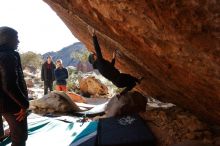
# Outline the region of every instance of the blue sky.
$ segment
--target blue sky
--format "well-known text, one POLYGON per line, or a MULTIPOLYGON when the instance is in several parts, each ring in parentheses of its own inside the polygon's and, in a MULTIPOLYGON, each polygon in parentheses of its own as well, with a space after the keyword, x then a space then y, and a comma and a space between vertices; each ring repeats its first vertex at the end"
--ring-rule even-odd
POLYGON ((28 51, 32 51, 36 53, 44 53, 50 51, 56 51, 61 49, 66 46, 78 41, 72 34, 65 25, 62 21, 50 7, 46 3, 41 0, 0 0, 0 26, 8 26, 13 28, 17 30, 19 34, 19 38, 20 42, 19 47, 19 52, 23 53, 28 51))

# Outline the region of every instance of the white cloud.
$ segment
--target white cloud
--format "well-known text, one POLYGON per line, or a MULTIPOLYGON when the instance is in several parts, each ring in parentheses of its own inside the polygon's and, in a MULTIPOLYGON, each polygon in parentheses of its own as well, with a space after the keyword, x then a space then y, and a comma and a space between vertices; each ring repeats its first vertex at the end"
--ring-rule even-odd
POLYGON ((0 0, 0 26, 8 26, 13 28, 17 30, 19 34, 19 38, 20 42, 19 47, 20 52, 24 52, 31 51, 38 53, 44 53, 50 51, 56 51, 61 49, 66 46, 78 41, 72 34, 65 25, 62 21, 50 7, 45 3, 41 0, 0 0))

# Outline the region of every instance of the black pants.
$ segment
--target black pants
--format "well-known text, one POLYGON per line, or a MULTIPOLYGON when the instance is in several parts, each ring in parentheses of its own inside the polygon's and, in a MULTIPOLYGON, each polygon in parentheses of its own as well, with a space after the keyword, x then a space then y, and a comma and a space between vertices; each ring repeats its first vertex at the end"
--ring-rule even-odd
POLYGON ((119 88, 122 88, 127 87, 120 93, 123 94, 124 94, 133 89, 133 87, 135 87, 137 82, 139 81, 137 78, 132 76, 128 74, 120 73, 117 78, 114 79, 116 80, 112 81, 113 84, 119 88))
POLYGON ((52 89, 53 85, 53 81, 44 81, 44 95, 48 94, 48 87, 50 91, 53 91, 53 87, 52 89))
POLYGON ((3 124, 2 115, 0 113, 0 136, 1 138, 4 134, 3 124))
POLYGON ((26 145, 26 141, 28 136, 27 127, 27 117, 20 122, 16 120, 16 115, 15 117, 14 113, 4 113, 2 114, 4 118, 5 118, 9 125, 11 141, 12 141, 12 145, 10 146, 24 146, 26 145))

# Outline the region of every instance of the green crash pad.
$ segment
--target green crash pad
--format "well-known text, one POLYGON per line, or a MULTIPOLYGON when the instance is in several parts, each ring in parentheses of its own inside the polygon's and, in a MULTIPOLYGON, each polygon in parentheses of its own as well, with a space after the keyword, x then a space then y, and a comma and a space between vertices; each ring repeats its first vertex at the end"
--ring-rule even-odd
MULTIPOLYGON (((39 116, 34 114, 30 114, 28 117, 28 139, 26 142, 26 146, 74 146, 78 145, 83 142, 96 135, 97 125, 98 122, 96 121, 85 122, 84 124, 78 122, 79 118, 75 118, 66 116, 64 116, 57 118, 52 118, 39 116)), ((10 146, 11 144, 10 138, 6 138, 1 144, 0 142, 0 146, 10 146)))

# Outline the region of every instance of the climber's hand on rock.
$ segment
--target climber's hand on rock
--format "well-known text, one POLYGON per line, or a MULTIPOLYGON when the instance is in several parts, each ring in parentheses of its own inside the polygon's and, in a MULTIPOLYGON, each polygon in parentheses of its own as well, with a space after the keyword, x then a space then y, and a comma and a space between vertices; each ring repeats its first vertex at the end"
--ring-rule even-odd
POLYGON ((95 34, 95 29, 93 27, 89 26, 88 25, 88 30, 90 34, 90 35, 94 36, 95 34))

